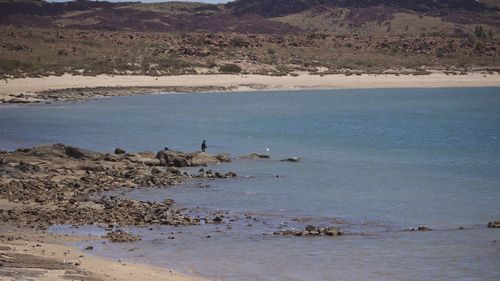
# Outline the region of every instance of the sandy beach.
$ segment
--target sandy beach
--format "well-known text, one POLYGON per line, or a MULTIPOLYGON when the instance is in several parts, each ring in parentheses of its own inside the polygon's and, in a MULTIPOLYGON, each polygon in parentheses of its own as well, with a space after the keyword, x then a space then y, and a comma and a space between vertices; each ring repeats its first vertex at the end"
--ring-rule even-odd
POLYGON ((81 242, 91 239, 101 239, 96 237, 83 237, 48 234, 27 229, 8 229, 0 231, 0 262, 2 266, 2 280, 32 280, 31 278, 38 280, 90 280, 94 281, 101 280, 121 280, 125 281, 146 280, 179 281, 201 281, 205 279, 190 276, 169 270, 141 264, 103 258, 92 256, 90 250, 82 251, 76 248, 64 245, 64 243, 81 242))
MULTIPOLYGON (((233 75, 192 75, 170 76, 111 76, 107 75, 91 76, 76 76, 68 75, 37 78, 29 78, 7 79, 0 82, 0 100, 7 102, 14 99, 20 99, 29 102, 39 99, 36 94, 43 91, 51 91, 76 88, 117 87, 143 87, 158 88, 157 92, 162 91, 161 87, 185 87, 175 92, 190 92, 189 87, 222 87, 227 91, 285 90, 318 89, 357 89, 380 88, 425 88, 448 87, 500 87, 500 75, 494 74, 470 73, 466 75, 449 75, 442 73, 435 73, 427 75, 352 75, 348 76, 340 74, 330 75, 317 75, 301 74, 297 76, 233 75)), ((117 95, 127 95, 122 93, 117 95)))

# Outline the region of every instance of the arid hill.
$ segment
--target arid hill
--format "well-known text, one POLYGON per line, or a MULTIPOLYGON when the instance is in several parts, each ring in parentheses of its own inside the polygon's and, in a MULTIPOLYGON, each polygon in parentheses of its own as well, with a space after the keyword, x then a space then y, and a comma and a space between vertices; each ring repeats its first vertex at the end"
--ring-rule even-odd
POLYGON ((480 2, 473 0, 421 0, 413 1, 391 0, 276 0, 272 1, 262 0, 237 0, 226 5, 235 13, 244 14, 254 13, 268 17, 273 17, 282 16, 305 11, 318 6, 323 6, 347 8, 351 9, 372 7, 377 6, 383 6, 401 10, 405 10, 414 12, 427 13, 447 11, 455 11, 459 10, 466 11, 483 12, 489 10, 488 6, 480 2))
POLYGON ((173 74, 235 72, 284 75, 299 71, 318 73, 427 73, 427 69, 436 69, 459 73, 473 69, 484 69, 495 72, 499 67, 500 6, 497 0, 412 0, 238 0, 222 5, 186 2, 146 3, 128 2, 116 3, 84 0, 61 3, 52 3, 36 0, 0 0, 0 76, 7 77, 31 76, 68 73, 91 75, 102 74, 130 74, 169 75, 173 74))
POLYGON ((435 29, 441 33, 440 25, 453 26, 452 31, 469 29, 469 25, 480 24, 487 25, 496 35, 500 26, 500 13, 494 1, 479 2, 475 0, 422 0, 412 1, 390 0, 237 0, 224 5, 183 2, 149 3, 118 3, 91 1, 79 1, 60 3, 52 3, 36 0, 7 1, 3 0, 0 4, 0 24, 30 25, 41 27, 50 27, 107 30, 182 32, 227 32, 273 34, 294 33, 307 31, 324 32, 341 32, 356 31, 375 24, 386 26, 397 26, 401 21, 414 22, 418 25, 428 24, 416 32, 420 33, 435 29), (321 23, 325 25, 334 24, 329 28, 321 27, 321 23), (341 21, 344 26, 338 26, 341 21))

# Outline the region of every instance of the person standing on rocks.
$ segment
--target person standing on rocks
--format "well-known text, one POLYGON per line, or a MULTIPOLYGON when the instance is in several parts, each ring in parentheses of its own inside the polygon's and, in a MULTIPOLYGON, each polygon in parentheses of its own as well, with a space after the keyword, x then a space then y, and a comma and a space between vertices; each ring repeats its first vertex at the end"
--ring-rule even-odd
POLYGON ((201 151, 204 152, 205 152, 206 148, 207 148, 206 141, 207 140, 203 140, 202 144, 201 145, 201 151))

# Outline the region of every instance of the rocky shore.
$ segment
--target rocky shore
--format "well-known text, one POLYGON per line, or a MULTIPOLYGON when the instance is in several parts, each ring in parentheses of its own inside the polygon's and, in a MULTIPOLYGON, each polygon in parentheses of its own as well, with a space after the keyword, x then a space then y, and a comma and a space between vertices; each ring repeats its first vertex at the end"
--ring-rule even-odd
MULTIPOLYGON (((238 177, 234 172, 223 173, 212 170, 213 165, 232 161, 227 155, 212 155, 202 152, 186 153, 168 150, 149 152, 127 153, 124 149, 116 148, 113 153, 102 153, 62 144, 53 144, 29 148, 23 148, 10 152, 0 152, 0 221, 3 225, 39 229, 46 229, 53 225, 97 225, 106 229, 109 233, 104 237, 113 242, 135 241, 141 238, 120 229, 127 226, 148 227, 155 225, 164 225, 185 226, 212 223, 217 224, 226 223, 222 215, 217 212, 208 214, 199 214, 186 210, 176 208, 173 200, 166 198, 158 202, 143 201, 115 196, 104 195, 105 192, 138 188, 165 188, 183 183, 191 179, 221 179, 238 177), (194 175, 183 171, 183 167, 200 167, 194 175)), ((317 226, 308 225, 303 229, 290 229, 275 231, 273 235, 284 236, 340 236, 345 234, 344 230, 335 225, 321 224, 317 226)), ((270 159, 269 155, 251 154, 238 158, 255 160, 270 159)), ((405 231, 428 231, 432 229, 427 226, 420 226, 416 228, 409 228, 405 231)), ((499 223, 495 220, 487 225, 491 228, 499 228, 499 223)), ((280 161, 298 162, 301 158, 293 157, 280 161)))
POLYGON ((225 155, 210 155, 202 152, 186 153, 171 151, 128 153, 118 148, 114 153, 101 153, 61 144, 55 144, 0 153, 0 221, 5 224, 43 229, 55 224, 85 225, 96 224, 119 226, 144 226, 152 224, 183 225, 199 224, 199 218, 187 216, 174 207, 175 201, 166 198, 163 202, 149 202, 106 196, 96 196, 101 192, 119 189, 131 189, 139 187, 166 187, 182 183, 192 178, 217 178, 236 177, 235 173, 223 173, 201 170, 199 174, 193 175, 179 171, 180 167, 213 165, 231 160, 225 155))
POLYGON ((49 90, 38 91, 36 92, 13 93, 1 98, 0 99, 0 104, 19 104, 42 103, 65 102, 73 102, 84 101, 97 98, 120 96, 141 95, 160 93, 175 93, 216 92, 221 92, 234 90, 234 87, 212 86, 166 86, 158 87, 154 86, 144 87, 139 87, 132 86, 128 87, 91 87, 73 88, 49 90))

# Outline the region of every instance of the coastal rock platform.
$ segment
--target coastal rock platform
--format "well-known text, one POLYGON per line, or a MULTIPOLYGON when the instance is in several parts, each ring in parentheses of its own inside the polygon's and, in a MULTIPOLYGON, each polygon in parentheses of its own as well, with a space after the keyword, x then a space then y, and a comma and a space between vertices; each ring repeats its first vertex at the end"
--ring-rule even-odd
MULTIPOLYGON (((0 221, 13 225, 43 229, 55 224, 87 225, 92 224, 116 224, 120 226, 144 226, 152 224, 183 225, 199 224, 199 220, 185 215, 179 210, 173 207, 175 203, 172 199, 166 199, 162 202, 146 202, 109 196, 100 196, 99 193, 121 189, 126 189, 154 187, 166 187, 182 183, 192 178, 210 177, 205 173, 193 176, 174 167, 206 166, 230 161, 229 157, 222 155, 212 155, 200 152, 186 153, 169 151, 129 153, 119 150, 114 153, 103 153, 61 144, 53 144, 29 148, 24 148, 11 152, 0 152, 0 221)), ((222 174, 214 171, 214 178, 235 177, 234 173, 222 174)))

